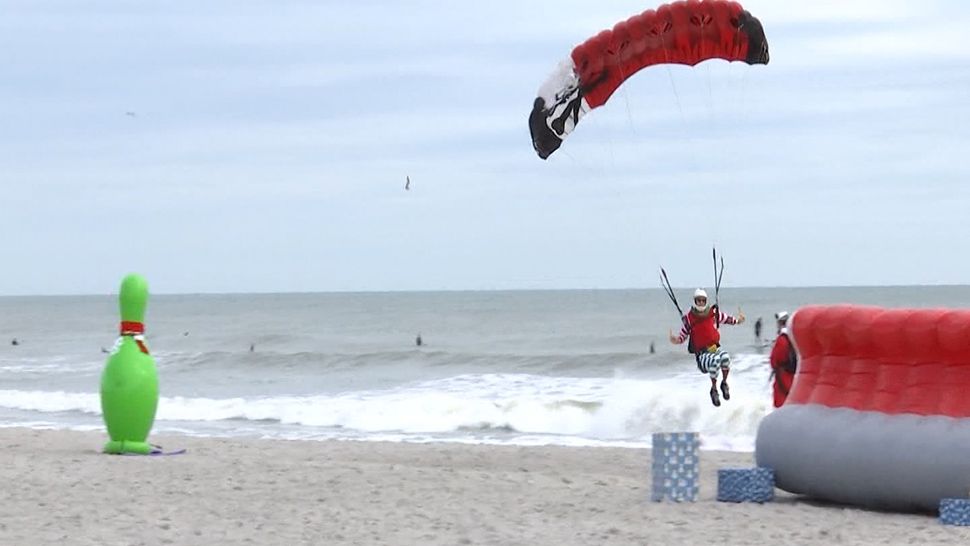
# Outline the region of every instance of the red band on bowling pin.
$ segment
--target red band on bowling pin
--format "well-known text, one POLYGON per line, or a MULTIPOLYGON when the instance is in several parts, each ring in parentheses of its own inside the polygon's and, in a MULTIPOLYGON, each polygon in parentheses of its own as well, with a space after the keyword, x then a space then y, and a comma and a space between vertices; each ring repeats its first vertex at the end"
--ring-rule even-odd
POLYGON ((129 321, 122 321, 120 328, 120 335, 139 335, 144 334, 144 324, 139 322, 129 321))

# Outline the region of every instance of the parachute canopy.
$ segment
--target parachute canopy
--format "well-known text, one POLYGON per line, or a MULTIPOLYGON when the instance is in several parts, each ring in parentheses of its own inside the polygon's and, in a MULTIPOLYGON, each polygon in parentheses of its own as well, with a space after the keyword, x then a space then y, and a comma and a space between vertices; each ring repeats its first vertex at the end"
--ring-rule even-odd
POLYGON ((705 60, 716 58, 753 64, 768 64, 768 46, 761 23, 738 3, 724 0, 681 0, 646 11, 618 24, 611 30, 603 31, 574 48, 569 59, 563 60, 540 88, 529 121, 533 145, 540 158, 545 159, 560 147, 562 141, 575 127, 581 117, 591 110, 605 104, 614 91, 629 77, 645 67, 662 64, 695 65, 705 60))

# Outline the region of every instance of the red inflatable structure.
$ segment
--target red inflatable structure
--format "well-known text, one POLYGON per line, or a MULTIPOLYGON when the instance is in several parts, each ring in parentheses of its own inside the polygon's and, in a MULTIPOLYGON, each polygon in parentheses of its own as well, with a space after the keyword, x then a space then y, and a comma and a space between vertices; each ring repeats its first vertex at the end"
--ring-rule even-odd
POLYGON ((847 305, 802 307, 792 317, 789 325, 799 358, 797 374, 787 404, 767 416, 759 427, 755 453, 759 466, 774 467, 778 487, 828 500, 887 508, 935 510, 943 497, 967 497, 970 490, 970 310, 889 309, 847 305))
POLYGON ((790 395, 789 404, 817 404, 890 414, 937 415, 970 419, 970 311, 940 310, 884 310, 879 308, 847 307, 812 307, 799 310, 799 319, 793 322, 792 329, 801 358, 796 385, 790 395))

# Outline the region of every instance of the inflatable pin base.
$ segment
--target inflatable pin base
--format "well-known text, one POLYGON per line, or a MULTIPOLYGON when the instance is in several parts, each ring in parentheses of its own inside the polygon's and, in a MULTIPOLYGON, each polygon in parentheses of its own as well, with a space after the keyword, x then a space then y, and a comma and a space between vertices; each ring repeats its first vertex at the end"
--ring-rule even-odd
POLYGON ((146 442, 124 441, 116 441, 112 440, 105 444, 103 452, 109 454, 131 454, 148 455, 152 453, 152 448, 150 444, 146 442))
POLYGON ((109 359, 102 376, 101 393, 101 408, 111 445, 126 446, 123 451, 111 450, 106 452, 132 452, 137 448, 147 453, 151 450, 146 443, 152 427, 158 403, 158 384, 156 368, 153 360, 142 348, 145 344, 140 340, 125 336, 121 341, 116 351, 109 359))

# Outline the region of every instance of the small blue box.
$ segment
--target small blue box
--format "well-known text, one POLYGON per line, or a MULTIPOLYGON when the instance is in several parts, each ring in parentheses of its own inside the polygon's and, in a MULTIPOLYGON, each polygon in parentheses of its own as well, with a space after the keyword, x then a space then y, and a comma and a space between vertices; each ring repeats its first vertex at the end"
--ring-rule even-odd
POLYGON ((774 499, 774 473, 772 469, 764 467, 754 468, 727 468, 718 470, 718 487, 717 500, 723 502, 756 502, 760 503, 769 502, 774 499))
POLYGON ((939 519, 941 523, 947 525, 966 526, 970 526, 970 499, 964 498, 947 498, 940 501, 939 510, 939 519))

